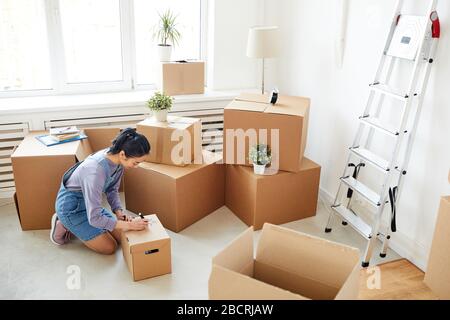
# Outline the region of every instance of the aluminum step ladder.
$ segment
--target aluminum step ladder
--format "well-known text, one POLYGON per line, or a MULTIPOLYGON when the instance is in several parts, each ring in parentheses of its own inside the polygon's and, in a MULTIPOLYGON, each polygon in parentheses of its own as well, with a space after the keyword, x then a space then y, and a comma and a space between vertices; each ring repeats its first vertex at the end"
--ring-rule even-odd
POLYGON ((350 150, 348 158, 332 208, 325 231, 331 233, 334 218, 340 217, 343 225, 349 225, 368 240, 362 264, 363 267, 368 267, 375 243, 379 237, 383 242, 380 256, 385 258, 391 233, 396 229, 395 222, 396 206, 406 173, 419 120, 425 91, 434 59, 434 55, 440 34, 440 27, 439 20, 436 10, 437 0, 430 1, 426 16, 402 15, 403 0, 398 0, 387 39, 374 80, 370 87, 370 92, 363 115, 359 118, 360 124, 350 150), (412 65, 412 72, 407 89, 403 92, 394 88, 389 84, 394 66, 400 60, 410 61, 412 65), (380 116, 386 96, 402 102, 402 115, 399 126, 388 126, 380 120, 380 116), (375 132, 385 134, 393 140, 393 149, 390 159, 386 160, 371 150, 373 137, 375 132), (374 190, 362 183, 359 179, 359 171, 369 165, 377 169, 383 182, 379 188, 374 190), (352 201, 355 192, 359 198, 371 204, 371 222, 367 222, 353 210, 352 201), (386 204, 390 204, 389 216, 391 225, 381 230, 384 209, 386 204), (377 93, 378 101, 374 100, 377 93), (367 133, 365 139, 363 133, 367 133))

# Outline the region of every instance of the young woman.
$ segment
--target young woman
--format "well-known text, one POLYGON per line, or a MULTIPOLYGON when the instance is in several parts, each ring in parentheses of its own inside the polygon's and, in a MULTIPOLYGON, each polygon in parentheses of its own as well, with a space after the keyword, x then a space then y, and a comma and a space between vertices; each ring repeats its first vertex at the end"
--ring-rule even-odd
POLYGON ((52 242, 58 245, 67 244, 72 234, 81 240, 89 248, 101 254, 113 254, 120 242, 120 230, 144 230, 149 222, 145 219, 137 218, 133 219, 123 213, 118 191, 124 169, 136 168, 150 151, 149 141, 142 135, 136 132, 135 129, 127 128, 117 136, 110 147, 92 154, 83 161, 76 164, 63 175, 61 186, 56 199, 56 212, 52 218, 50 238, 52 242), (102 207, 102 193, 105 193, 112 212, 102 207))

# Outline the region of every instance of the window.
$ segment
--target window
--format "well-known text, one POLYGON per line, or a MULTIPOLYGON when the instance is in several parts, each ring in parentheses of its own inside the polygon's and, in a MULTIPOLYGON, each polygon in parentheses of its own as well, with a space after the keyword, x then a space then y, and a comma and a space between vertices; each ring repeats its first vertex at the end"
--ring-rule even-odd
POLYGON ((154 26, 158 24, 159 14, 163 14, 169 8, 177 18, 177 28, 182 35, 179 44, 173 48, 172 56, 172 60, 200 59, 201 53, 200 30, 201 14, 201 1, 197 0, 190 1, 182 0, 167 0, 163 1, 153 0, 134 0, 134 11, 136 56, 137 84, 147 84, 154 83, 156 79, 158 63, 157 40, 153 38, 154 26))
POLYGON ((64 54, 64 59, 66 66, 66 79, 68 83, 75 83, 109 81, 119 81, 123 80, 122 66, 122 61, 120 11, 119 0, 92 0, 88 1, 70 0, 60 0, 60 14, 64 54))
POLYGON ((0 0, 0 97, 4 96, 112 91, 154 87, 159 73, 158 62, 157 39, 153 39, 154 27, 159 21, 159 14, 169 9, 177 15, 177 28, 182 34, 179 44, 172 51, 172 60, 201 59, 203 54, 201 48, 205 47, 202 41, 205 10, 201 7, 207 0, 22 0, 0 0))
POLYGON ((0 0, 0 91, 15 91, 48 89, 52 89, 51 79, 46 21, 44 0, 0 0))

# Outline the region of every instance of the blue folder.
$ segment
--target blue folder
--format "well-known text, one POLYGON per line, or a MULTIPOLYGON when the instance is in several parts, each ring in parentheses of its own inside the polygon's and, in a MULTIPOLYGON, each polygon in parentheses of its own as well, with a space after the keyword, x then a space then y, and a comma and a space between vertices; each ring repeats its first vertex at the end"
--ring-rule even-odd
POLYGON ((36 136, 37 141, 38 140, 42 143, 47 146, 51 146, 65 143, 74 141, 86 139, 87 137, 86 135, 82 134, 78 135, 80 136, 75 137, 65 140, 61 141, 57 141, 49 135, 47 134, 43 135, 40 135, 36 136))

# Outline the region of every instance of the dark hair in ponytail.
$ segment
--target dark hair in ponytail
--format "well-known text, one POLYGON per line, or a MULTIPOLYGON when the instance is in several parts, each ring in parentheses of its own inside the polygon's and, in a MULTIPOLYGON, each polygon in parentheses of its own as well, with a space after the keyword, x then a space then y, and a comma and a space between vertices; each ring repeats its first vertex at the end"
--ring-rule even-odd
POLYGON ((143 135, 136 132, 136 129, 131 128, 127 128, 122 130, 112 142, 112 146, 110 147, 108 152, 111 154, 118 154, 122 149, 127 157, 135 158, 143 156, 149 154, 151 147, 146 137, 143 135))

